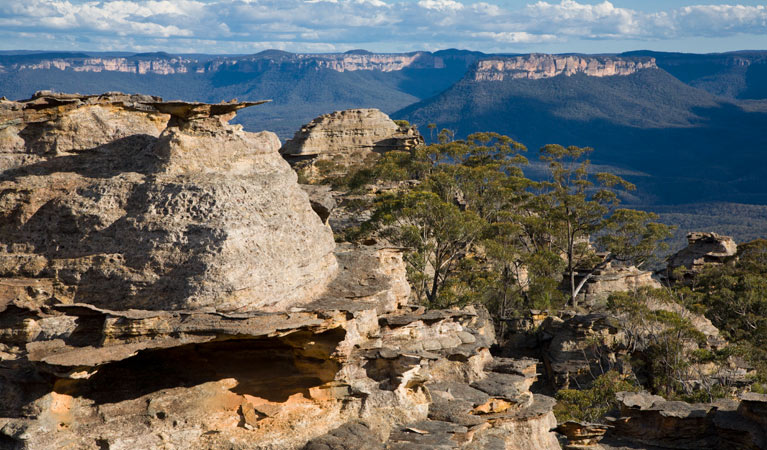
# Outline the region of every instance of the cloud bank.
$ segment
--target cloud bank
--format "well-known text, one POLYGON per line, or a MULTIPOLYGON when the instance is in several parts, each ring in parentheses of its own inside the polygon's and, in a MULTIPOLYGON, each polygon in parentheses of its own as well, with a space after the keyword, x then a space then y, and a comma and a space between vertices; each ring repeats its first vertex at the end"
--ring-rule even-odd
POLYGON ((329 52, 360 48, 382 51, 459 47, 491 51, 524 51, 532 46, 556 43, 617 40, 646 42, 767 35, 767 5, 691 5, 654 11, 643 11, 615 6, 611 1, 593 2, 571 0, 531 2, 521 7, 509 7, 507 1, 430 0, 175 0, 30 0, 20 1, 0 0, 0 46, 5 49, 67 49, 196 52, 219 53, 248 53, 269 48, 308 52, 329 52))

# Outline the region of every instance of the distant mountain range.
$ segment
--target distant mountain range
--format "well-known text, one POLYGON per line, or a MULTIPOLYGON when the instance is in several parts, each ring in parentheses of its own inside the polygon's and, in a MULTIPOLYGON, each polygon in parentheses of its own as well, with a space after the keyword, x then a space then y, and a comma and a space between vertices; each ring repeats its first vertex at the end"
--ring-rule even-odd
POLYGON ((620 171, 642 186, 640 196, 626 198, 634 204, 657 205, 714 201, 767 204, 767 183, 763 174, 767 161, 767 50, 703 55, 641 51, 614 55, 493 55, 461 50, 380 55, 361 50, 337 54, 296 54, 271 50, 252 55, 173 55, 165 53, 126 53, 0 52, 0 95, 15 99, 29 97, 37 90, 50 89, 67 92, 96 93, 108 91, 140 92, 172 99, 207 101, 272 99, 273 103, 243 111, 237 119, 251 130, 270 129, 285 139, 316 116, 338 109, 373 107, 420 126, 425 135, 427 123, 454 130, 460 138, 474 131, 496 131, 511 135, 534 151, 541 145, 552 142, 594 147, 593 161, 620 171))
POLYGON ((399 54, 375 54, 361 50, 338 54, 296 54, 270 50, 253 55, 216 56, 212 55, 170 55, 166 53, 119 54, 109 53, 63 53, 59 52, 31 53, 0 53, 0 95, 13 99, 27 98, 38 90, 51 89, 64 92, 97 93, 108 91, 138 92, 160 96, 164 98, 216 102, 236 98, 243 100, 273 99, 270 104, 242 112, 238 119, 249 129, 269 129, 278 133, 283 139, 289 137, 305 123, 317 116, 334 110, 364 107, 378 108, 388 113, 437 94, 462 78, 472 64, 487 55, 476 52, 453 50, 399 54))

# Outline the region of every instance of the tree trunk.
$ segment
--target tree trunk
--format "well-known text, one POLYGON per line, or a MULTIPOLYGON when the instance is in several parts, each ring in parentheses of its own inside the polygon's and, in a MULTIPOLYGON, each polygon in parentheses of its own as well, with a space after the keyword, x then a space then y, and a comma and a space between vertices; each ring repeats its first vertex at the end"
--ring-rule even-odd
MULTIPOLYGON (((598 270, 603 268, 613 259, 612 256, 608 256, 605 260, 593 268, 579 283, 575 288, 573 292, 573 298, 576 298, 580 291, 593 274, 598 270)), ((574 276, 573 278, 573 285, 574 283, 574 276)))
POLYGON ((574 256, 574 241, 575 237, 572 233, 571 226, 568 222, 568 250, 567 257, 568 265, 569 281, 570 283, 571 303, 574 309, 577 307, 577 302, 575 288, 574 256))

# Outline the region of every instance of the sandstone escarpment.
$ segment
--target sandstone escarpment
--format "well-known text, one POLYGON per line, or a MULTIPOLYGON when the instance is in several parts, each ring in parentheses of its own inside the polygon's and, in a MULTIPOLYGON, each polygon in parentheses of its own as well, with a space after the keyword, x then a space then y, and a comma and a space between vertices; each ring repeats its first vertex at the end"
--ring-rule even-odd
POLYGON ((226 122, 245 103, 197 104, 115 94, 93 97, 41 94, 26 102, 3 103, 4 151, 13 161, 0 177, 0 348, 0 447, 13 449, 238 448, 272 449, 323 448, 349 448, 350 436, 360 436, 358 448, 406 448, 438 442, 465 448, 559 448, 553 434, 552 399, 528 392, 535 377, 535 361, 493 361, 489 353, 495 334, 486 310, 472 308, 432 311, 408 304, 410 290, 401 253, 393 248, 334 244, 331 231, 314 211, 332 207, 317 199, 314 209, 289 166, 278 153, 279 141, 272 133, 248 133, 226 122), (88 121, 111 120, 102 126, 88 121), (84 130, 101 129, 91 137, 84 130))
POLYGON ((0 64, 0 73, 42 70, 52 70, 99 73, 104 72, 113 72, 141 74, 167 75, 216 72, 220 70, 243 69, 273 65, 289 64, 298 69, 326 69, 338 72, 366 70, 385 72, 397 71, 409 68, 422 68, 441 69, 445 67, 444 59, 429 52, 393 53, 374 53, 363 51, 354 51, 332 54, 296 54, 272 50, 253 55, 229 58, 221 57, 213 59, 171 55, 163 53, 140 54, 124 57, 110 57, 90 56, 83 54, 56 54, 49 56, 44 54, 37 60, 30 61, 34 56, 16 62, 12 60, 4 64, 0 64))
POLYGON ((351 168, 357 168, 373 163, 381 153, 393 150, 409 150, 423 143, 423 139, 413 127, 398 125, 378 109, 354 109, 339 111, 321 116, 301 128, 292 139, 287 141, 279 152, 310 181, 319 181, 325 178, 347 174, 351 168))
POLYGON ((653 57, 645 60, 631 59, 626 59, 618 57, 599 57, 589 56, 532 54, 517 57, 498 59, 490 59, 479 61, 473 75, 474 81, 498 81, 520 79, 541 79, 555 77, 561 75, 570 76, 580 73, 593 77, 624 76, 633 74, 640 70, 658 68, 653 57))
POLYGON ((76 72, 118 72, 140 74, 155 74, 160 75, 183 74, 191 71, 202 72, 203 70, 194 59, 168 56, 167 58, 162 57, 152 58, 128 58, 124 57, 108 58, 91 57, 87 58, 55 58, 32 63, 23 63, 13 64, 5 70, 23 71, 28 70, 48 70, 53 69, 62 70, 70 70, 76 72))

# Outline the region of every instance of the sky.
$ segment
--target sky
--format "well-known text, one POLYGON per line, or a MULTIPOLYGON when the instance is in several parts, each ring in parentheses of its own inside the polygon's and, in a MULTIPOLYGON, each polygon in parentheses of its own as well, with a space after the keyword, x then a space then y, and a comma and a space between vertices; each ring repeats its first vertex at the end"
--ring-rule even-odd
POLYGON ((611 53, 642 49, 703 53, 751 49, 767 49, 767 1, 739 0, 727 4, 721 1, 653 0, 363 0, 0 0, 0 50, 132 51, 137 52, 162 51, 173 53, 247 54, 272 49, 300 52, 341 52, 353 49, 364 49, 376 52, 400 52, 457 48, 499 53, 549 52, 611 53))

